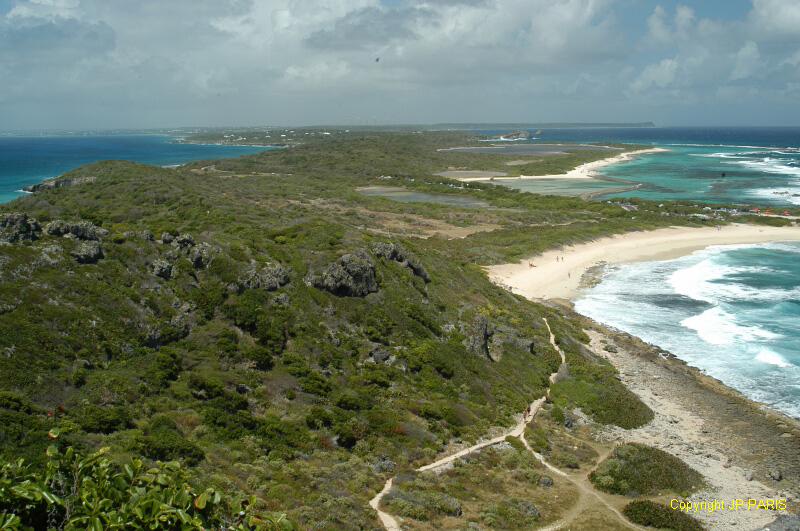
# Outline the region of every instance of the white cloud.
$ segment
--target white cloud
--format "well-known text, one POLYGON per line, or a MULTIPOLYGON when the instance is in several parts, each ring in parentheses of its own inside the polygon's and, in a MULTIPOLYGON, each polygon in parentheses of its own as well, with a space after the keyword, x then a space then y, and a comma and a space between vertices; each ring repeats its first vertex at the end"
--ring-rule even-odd
POLYGON ((692 0, 668 10, 661 6, 640 15, 648 33, 637 43, 630 28, 621 26, 621 9, 630 9, 630 0, 352 0, 140 0, 133 2, 102 0, 17 0, 9 12, 0 16, 0 74, 16 83, 0 85, 0 123, 20 127, 27 124, 132 126, 211 123, 336 122, 369 115, 377 120, 436 121, 484 119, 659 120, 645 103, 656 100, 677 107, 711 100, 732 85, 739 94, 792 92, 798 81, 798 3, 775 0, 755 0, 747 17, 732 21, 698 16, 692 0), (629 116, 607 116, 611 109, 625 109, 629 116))
POLYGON ((753 75, 757 70, 760 64, 761 57, 758 46, 754 41, 748 41, 739 50, 736 54, 733 72, 731 74, 730 79, 734 81, 745 79, 753 75))
POLYGON ((654 64, 648 65, 636 79, 631 86, 632 90, 637 94, 652 88, 664 88, 670 86, 675 82, 678 69, 678 63, 674 58, 666 59, 654 64))

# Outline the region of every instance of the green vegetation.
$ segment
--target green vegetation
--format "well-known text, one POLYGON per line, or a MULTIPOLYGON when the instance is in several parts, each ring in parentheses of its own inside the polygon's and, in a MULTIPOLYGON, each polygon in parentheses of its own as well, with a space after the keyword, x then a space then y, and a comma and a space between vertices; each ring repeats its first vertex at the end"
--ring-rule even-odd
POLYGON ((404 519, 413 529, 465 529, 472 523, 487 529, 526 529, 554 522, 567 507, 558 500, 575 494, 568 482, 555 483, 535 457, 522 446, 518 439, 509 438, 506 446, 491 447, 453 463, 453 467, 436 473, 404 473, 395 478, 394 487, 383 500, 383 509, 404 519))
POLYGON ((689 515, 680 511, 674 510, 664 505, 647 500, 638 500, 630 503, 623 509, 623 513, 628 519, 637 524, 653 528, 676 531, 702 531, 704 528, 696 519, 689 515))
POLYGON ((291 530, 295 527, 282 515, 274 515, 257 511, 254 499, 232 499, 213 489, 200 490, 190 485, 188 472, 176 463, 158 463, 150 468, 137 458, 122 466, 106 458, 107 448, 87 456, 81 456, 70 447, 61 453, 54 445, 47 449, 47 462, 42 468, 35 468, 25 464, 23 459, 12 462, 0 462, 0 528, 7 530, 59 529, 70 530, 88 529, 97 530, 120 529, 166 529, 199 530, 221 527, 238 530, 291 530))
POLYGON ((611 493, 635 497, 669 493, 673 493, 685 496, 703 486, 703 477, 679 459, 661 450, 640 444, 628 443, 617 447, 609 458, 603 461, 590 476, 592 483, 601 490, 611 493))
MULTIPOLYGON (((572 374, 552 390, 555 402, 564 409, 577 405, 599 421, 630 427, 648 421, 650 412, 614 378, 613 370, 580 347, 587 339, 580 326, 546 306, 522 299, 490 283, 480 265, 514 260, 553 246, 631 230, 701 222, 686 216, 700 209, 675 202, 660 208, 643 202, 634 219, 617 205, 534 195, 485 184, 463 184, 430 175, 449 167, 492 168, 507 158, 436 150, 474 141, 463 134, 364 133, 316 138, 298 146, 253 156, 168 169, 123 162, 104 162, 77 169, 66 176, 84 183, 41 191, 0 207, 0 215, 21 211, 45 225, 54 220, 93 222, 103 255, 90 264, 71 255, 89 243, 40 230, 36 238, 0 246, 0 456, 10 462, 23 457, 34 466, 43 466, 50 429, 60 430, 60 440, 87 455, 107 446, 113 462, 176 460, 195 482, 235 496, 255 496, 267 511, 285 512, 299 527, 372 528, 378 523, 367 503, 388 475, 426 463, 455 438, 473 442, 493 426, 508 426, 533 398, 541 396, 560 360, 550 343, 541 318, 546 316, 569 357, 572 374), (403 203, 357 193, 358 187, 387 183, 418 191, 467 197, 488 203, 482 210, 434 203, 403 203), (401 244, 414 260, 395 260, 373 250, 380 243, 401 244), (360 283, 364 296, 349 296, 340 283, 360 283), (341 261, 359 269, 353 277, 341 261)), ((514 519, 512 509, 497 506, 496 522, 514 519)))

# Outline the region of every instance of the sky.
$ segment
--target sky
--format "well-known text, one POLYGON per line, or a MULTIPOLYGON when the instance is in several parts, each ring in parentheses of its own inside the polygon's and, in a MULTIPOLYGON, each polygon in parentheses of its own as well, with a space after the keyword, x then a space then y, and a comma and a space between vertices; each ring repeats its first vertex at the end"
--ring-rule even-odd
POLYGON ((0 130, 143 128, 191 126, 226 126, 480 122, 654 122, 659 125, 800 125, 800 0, 367 0, 0 0, 0 130))

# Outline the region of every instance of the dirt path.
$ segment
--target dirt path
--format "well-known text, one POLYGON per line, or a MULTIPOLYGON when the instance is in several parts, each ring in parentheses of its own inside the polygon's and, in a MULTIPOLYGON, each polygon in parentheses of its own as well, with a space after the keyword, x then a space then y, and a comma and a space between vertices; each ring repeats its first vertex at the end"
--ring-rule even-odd
MULTIPOLYGON (((549 531, 561 528, 575 520, 591 503, 587 498, 594 498, 602 505, 620 519, 626 527, 637 529, 643 529, 628 522, 615 506, 603 498, 603 496, 592 488, 586 477, 575 478, 547 462, 542 455, 538 453, 530 447, 524 436, 525 428, 548 398, 550 393, 550 386, 544 395, 532 403, 515 426, 497 437, 480 442, 470 447, 416 469, 417 473, 434 470, 449 464, 456 460, 481 450, 487 447, 504 442, 507 436, 518 437, 526 447, 548 470, 574 484, 579 489, 579 497, 577 501, 567 514, 558 521, 543 528, 549 531)), ((386 531, 401 531, 400 525, 392 515, 381 510, 380 505, 383 498, 392 488, 394 477, 387 480, 383 488, 368 504, 376 511, 386 531)), ((546 318, 543 319, 549 334, 549 341, 559 354, 561 358, 561 364, 558 370, 549 376, 551 386, 556 382, 566 364, 565 355, 555 341, 555 337, 546 318)))

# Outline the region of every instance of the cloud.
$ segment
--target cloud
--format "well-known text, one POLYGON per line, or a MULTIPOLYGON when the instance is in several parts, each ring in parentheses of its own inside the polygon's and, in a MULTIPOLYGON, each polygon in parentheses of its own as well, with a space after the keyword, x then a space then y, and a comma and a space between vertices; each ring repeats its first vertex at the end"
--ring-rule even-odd
POLYGON ((730 79, 734 81, 745 79, 753 75, 759 67, 761 58, 758 46, 754 41, 747 41, 736 54, 734 68, 731 74, 730 79))
POLYGON ((654 64, 648 65, 636 79, 633 83, 631 88, 635 93, 640 93, 654 87, 657 88, 664 88, 670 86, 675 82, 679 65, 676 59, 664 59, 659 62, 654 64))
MULTIPOLYGON (((628 0, 228 0, 139 0, 135 2, 100 0, 19 0, 4 14, 0 10, 0 75, 15 82, 0 86, 0 122, 7 127, 100 127, 171 126, 184 124, 297 123, 365 121, 582 120, 669 120, 677 111, 701 121, 705 106, 719 105, 719 94, 735 94, 763 105, 784 105, 800 81, 800 12, 796 3, 777 0, 753 0, 750 12, 735 20, 694 9, 694 0, 672 7, 645 8, 628 0), (654 113, 653 100, 662 104, 654 113)), ((800 115, 796 105, 784 113, 787 120, 800 115)))

